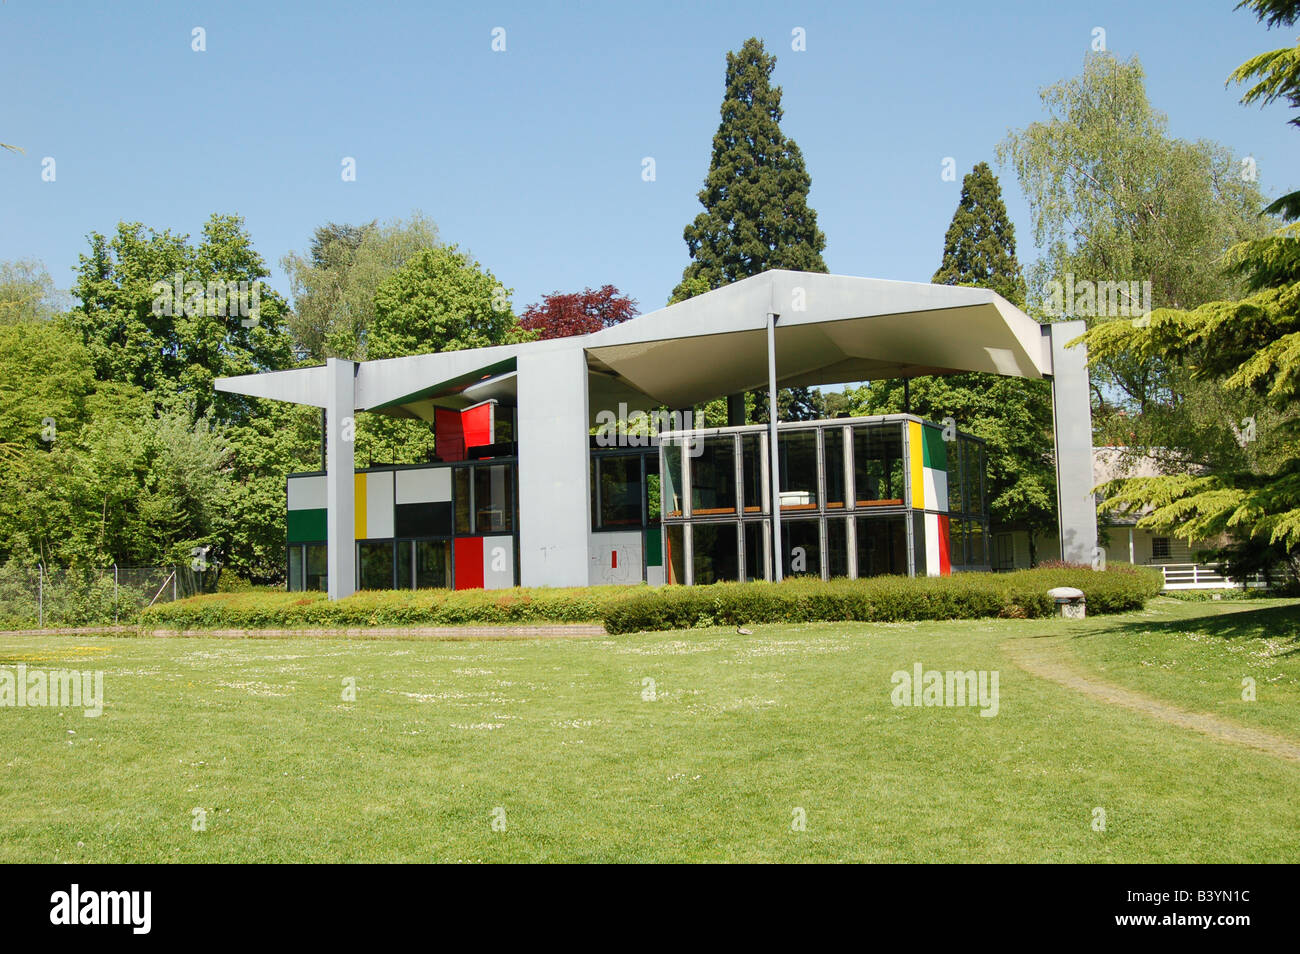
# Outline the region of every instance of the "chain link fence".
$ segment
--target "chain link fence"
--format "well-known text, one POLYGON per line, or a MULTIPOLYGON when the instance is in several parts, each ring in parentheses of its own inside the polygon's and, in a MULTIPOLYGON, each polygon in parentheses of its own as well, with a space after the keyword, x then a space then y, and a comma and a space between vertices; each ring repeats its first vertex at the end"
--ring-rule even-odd
POLYGON ((188 597, 202 591, 203 574, 187 566, 78 568, 17 565, 11 562, 0 566, 0 629, 109 625, 133 621, 141 609, 152 604, 188 597))

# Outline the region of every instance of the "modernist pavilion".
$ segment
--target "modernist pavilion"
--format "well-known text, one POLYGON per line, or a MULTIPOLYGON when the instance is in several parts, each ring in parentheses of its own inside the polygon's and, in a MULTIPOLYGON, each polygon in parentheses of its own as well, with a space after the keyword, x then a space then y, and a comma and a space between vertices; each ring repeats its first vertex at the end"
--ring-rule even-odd
POLYGON ((1083 346, 1067 347, 1084 329, 1079 321, 1041 325, 990 290, 773 270, 593 334, 521 344, 364 362, 330 359, 324 366, 220 379, 222 391, 321 407, 326 417, 326 470, 287 480, 289 588, 326 588, 334 599, 360 588, 566 586, 605 582, 706 583, 723 580, 945 573, 988 568, 986 464, 982 443, 961 431, 962 421, 927 422, 911 415, 742 426, 691 430, 688 416, 668 412, 765 386, 807 386, 972 371, 1051 380, 1062 558, 1088 563, 1097 544, 1087 366, 1083 346), (358 412, 422 419, 436 429, 434 461, 354 470, 353 427, 358 412), (652 440, 625 422, 647 413, 671 420, 652 440))

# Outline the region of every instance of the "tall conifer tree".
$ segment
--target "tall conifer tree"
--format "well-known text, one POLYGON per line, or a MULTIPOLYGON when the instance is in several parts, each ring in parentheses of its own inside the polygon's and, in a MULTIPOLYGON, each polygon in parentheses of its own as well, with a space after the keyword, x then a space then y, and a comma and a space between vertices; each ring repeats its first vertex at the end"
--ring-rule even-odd
MULTIPOLYGON (((782 88, 770 84, 777 57, 766 52, 760 39, 750 37, 738 52, 727 54, 726 84, 719 127, 715 134, 709 171, 698 197, 705 208, 683 232, 691 259, 670 299, 672 304, 774 268, 827 273, 821 254, 827 242, 807 201, 811 183, 799 146, 784 135, 780 127, 782 88)), ((820 395, 802 387, 780 390, 781 417, 819 417, 820 395)), ((730 414, 719 400, 704 406, 703 423, 732 423, 745 411, 737 394, 730 414)), ((766 420, 765 390, 748 396, 754 420, 766 420)))
MULTIPOLYGON (((1055 475, 1051 460, 1052 434, 1050 392, 1045 382, 973 372, 947 376, 913 378, 909 383, 909 411, 936 422, 951 416, 958 428, 987 441, 987 485, 992 531, 1024 530, 1029 533, 1030 560, 1036 560, 1036 537, 1055 527, 1055 475)), ((1025 282, 1016 254, 1014 227, 1008 218, 997 179, 987 164, 981 162, 965 177, 957 209, 946 233, 942 262, 932 279, 934 283, 989 288, 1022 308, 1025 302, 1025 282)), ((881 381, 856 391, 854 404, 856 413, 886 413, 904 410, 903 382, 881 381)))
POLYGON ((726 85, 719 127, 714 137, 710 168, 699 197, 704 209, 683 232, 691 259, 670 301, 677 302, 773 268, 827 272, 822 256, 826 241, 807 202, 811 181, 798 146, 780 129, 782 89, 770 83, 776 60, 757 38, 749 38, 738 53, 727 54, 726 85))

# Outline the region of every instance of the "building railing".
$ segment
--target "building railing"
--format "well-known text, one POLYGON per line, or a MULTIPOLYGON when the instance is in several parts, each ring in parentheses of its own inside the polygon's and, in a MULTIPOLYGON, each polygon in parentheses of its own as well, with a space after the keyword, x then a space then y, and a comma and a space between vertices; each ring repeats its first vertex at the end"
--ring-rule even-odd
MULTIPOLYGON (((1218 571, 1216 567, 1191 563, 1182 564, 1158 564, 1164 576, 1163 590, 1222 589, 1239 589, 1243 587, 1243 582, 1225 576, 1218 571)), ((1246 588, 1267 588, 1269 582, 1262 575, 1256 574, 1243 581, 1246 588)))

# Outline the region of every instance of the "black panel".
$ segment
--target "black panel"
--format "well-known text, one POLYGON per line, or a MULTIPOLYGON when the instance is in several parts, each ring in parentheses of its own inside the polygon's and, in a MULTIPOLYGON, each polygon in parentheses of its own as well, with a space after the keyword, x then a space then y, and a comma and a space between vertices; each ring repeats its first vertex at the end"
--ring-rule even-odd
POLYGON ((395 506, 395 536, 401 538, 410 537, 451 536, 453 527, 452 520, 453 514, 451 501, 442 502, 399 504, 395 506))

